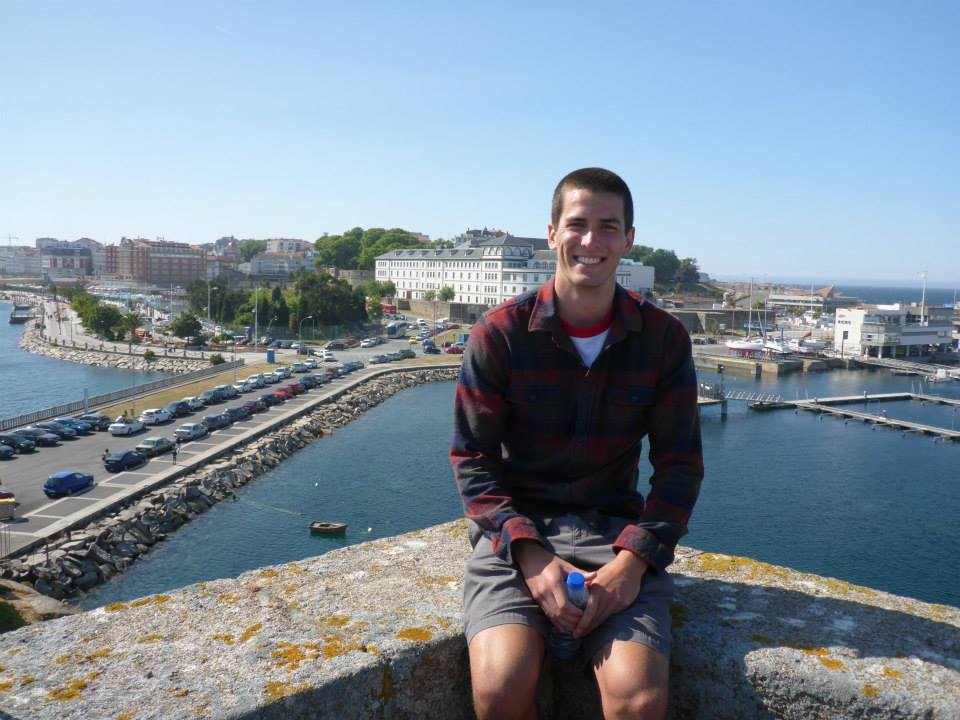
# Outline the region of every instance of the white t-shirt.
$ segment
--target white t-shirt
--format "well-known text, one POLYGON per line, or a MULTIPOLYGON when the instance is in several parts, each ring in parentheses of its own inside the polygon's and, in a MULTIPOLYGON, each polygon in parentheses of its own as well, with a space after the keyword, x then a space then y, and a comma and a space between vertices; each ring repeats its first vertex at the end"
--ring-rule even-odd
POLYGON ((599 324, 586 328, 576 328, 561 320, 562 325, 569 335, 586 368, 590 368, 602 350, 612 322, 612 310, 599 324))

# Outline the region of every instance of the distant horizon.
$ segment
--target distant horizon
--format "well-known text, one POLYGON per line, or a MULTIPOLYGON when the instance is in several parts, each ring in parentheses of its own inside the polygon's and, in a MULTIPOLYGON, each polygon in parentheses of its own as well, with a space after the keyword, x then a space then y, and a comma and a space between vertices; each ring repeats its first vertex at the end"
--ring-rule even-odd
MULTIPOLYGON (((706 271, 712 279, 727 282, 740 282, 747 283, 752 280, 755 285, 776 284, 799 286, 811 286, 815 289, 831 286, 860 287, 871 288, 915 288, 919 290, 923 287, 922 279, 888 278, 863 278, 818 276, 812 279, 808 276, 751 276, 736 274, 720 274, 714 275, 706 271)), ((926 285, 927 289, 950 290, 957 290, 960 296, 960 280, 954 281, 932 280, 928 279, 926 285)))

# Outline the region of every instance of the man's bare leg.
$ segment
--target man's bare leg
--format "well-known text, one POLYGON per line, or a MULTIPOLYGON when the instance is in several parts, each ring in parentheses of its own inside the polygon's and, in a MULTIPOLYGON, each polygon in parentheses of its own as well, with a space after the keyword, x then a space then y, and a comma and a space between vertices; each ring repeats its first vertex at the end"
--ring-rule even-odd
POLYGON ((474 706, 478 720, 536 720, 535 694, 544 654, 544 644, 541 635, 531 627, 519 624, 506 624, 485 629, 476 634, 470 642, 469 649, 474 706))
POLYGON ((642 644, 616 640, 596 653, 593 659, 593 666, 600 692, 603 711, 605 720, 663 720, 667 709, 669 692, 669 661, 665 656, 642 644))

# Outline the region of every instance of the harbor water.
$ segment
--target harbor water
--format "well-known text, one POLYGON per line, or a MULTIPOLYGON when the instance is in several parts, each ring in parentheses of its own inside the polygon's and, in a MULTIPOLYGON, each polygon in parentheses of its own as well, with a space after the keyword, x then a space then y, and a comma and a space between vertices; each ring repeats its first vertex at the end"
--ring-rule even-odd
POLYGON ((7 320, 11 307, 8 302, 0 302, 0 418, 10 417, 76 400, 82 400, 85 387, 89 396, 105 393, 167 377, 166 373, 133 371, 88 366, 25 352, 18 347, 20 337, 26 326, 22 324, 9 324, 7 320))
MULTIPOLYGON (((705 408, 702 421, 706 472, 702 492, 683 543, 707 551, 740 555, 932 602, 960 605, 960 492, 957 473, 960 445, 801 411, 751 412, 744 403, 732 402, 728 419, 721 421, 718 408, 705 408)), ((239 492, 237 502, 223 502, 170 536, 123 574, 77 601, 86 608, 163 591, 212 578, 229 577, 260 566, 294 561, 358 542, 395 535, 457 518, 463 514, 447 458, 451 432, 453 383, 439 383, 405 391, 363 415, 331 437, 313 443, 239 492), (310 536, 306 525, 313 520, 345 521, 350 525, 344 537, 310 536)), ((754 381, 725 376, 727 388, 778 394, 786 399, 916 390, 960 399, 960 383, 928 384, 879 369, 792 376, 754 381)), ((956 421, 952 408, 905 402, 869 405, 947 429, 956 421)), ((642 461, 640 486, 645 487, 649 467, 642 461)), ((720 378, 700 373, 705 382, 718 382, 720 378)))

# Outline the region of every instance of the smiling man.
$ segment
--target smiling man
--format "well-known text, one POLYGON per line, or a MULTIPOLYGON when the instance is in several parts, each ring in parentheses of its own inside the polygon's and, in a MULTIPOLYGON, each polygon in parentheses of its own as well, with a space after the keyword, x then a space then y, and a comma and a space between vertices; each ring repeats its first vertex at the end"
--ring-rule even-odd
POLYGON ((465 616, 475 706, 478 718, 536 718, 534 696, 551 627, 572 633, 581 640, 580 660, 592 664, 606 718, 661 718, 667 708, 672 582, 666 569, 696 501, 703 473, 695 376, 688 334, 675 318, 616 284, 616 269, 634 241, 632 194, 622 179, 606 169, 586 168, 568 174, 555 189, 547 240, 557 259, 556 276, 536 292, 527 293, 489 310, 471 332, 457 388, 451 460, 470 528, 473 551, 465 572, 465 616), (583 611, 566 599, 565 577, 574 570, 585 574, 590 597, 583 611), (648 437, 651 474, 647 496, 638 487, 642 438, 648 437))

